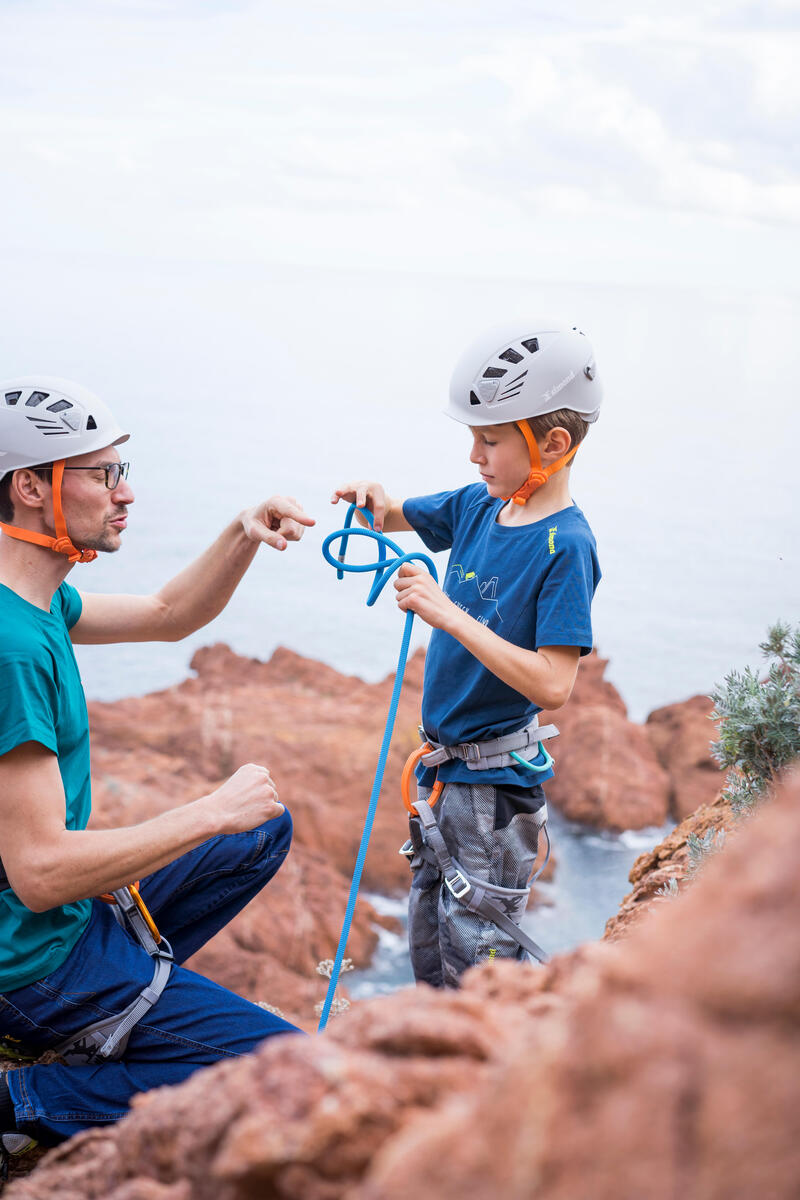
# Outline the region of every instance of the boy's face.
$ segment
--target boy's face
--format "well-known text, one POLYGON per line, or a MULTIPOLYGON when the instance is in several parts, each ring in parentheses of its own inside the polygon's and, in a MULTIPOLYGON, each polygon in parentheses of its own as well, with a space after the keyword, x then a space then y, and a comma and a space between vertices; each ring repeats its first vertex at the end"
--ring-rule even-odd
POLYGON ((490 494, 494 499, 512 495, 526 480, 531 468, 529 451, 523 435, 513 423, 470 428, 474 440, 469 460, 477 466, 490 494))

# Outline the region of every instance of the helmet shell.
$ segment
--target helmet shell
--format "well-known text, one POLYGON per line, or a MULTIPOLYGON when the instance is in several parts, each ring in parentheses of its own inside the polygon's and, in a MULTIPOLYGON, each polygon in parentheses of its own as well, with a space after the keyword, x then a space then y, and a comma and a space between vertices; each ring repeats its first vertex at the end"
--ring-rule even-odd
POLYGON ((474 341, 459 359, 452 376, 447 414, 457 421, 473 426, 492 425, 519 421, 565 408, 576 411, 589 423, 598 418, 602 394, 602 386, 597 375, 593 350, 588 338, 575 327, 552 321, 520 321, 490 330, 474 341))
POLYGON ((78 384, 61 378, 37 375, 17 378, 0 383, 0 478, 19 468, 81 455, 126 441, 130 435, 121 429, 103 401, 78 384))

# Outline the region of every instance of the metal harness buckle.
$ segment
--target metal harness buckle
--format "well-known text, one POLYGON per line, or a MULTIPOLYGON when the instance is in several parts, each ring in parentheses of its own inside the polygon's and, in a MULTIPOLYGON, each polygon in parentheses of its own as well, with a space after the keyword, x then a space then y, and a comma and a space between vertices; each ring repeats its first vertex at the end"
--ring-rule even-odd
POLYGON ((452 895, 457 899, 462 899, 471 889, 472 885, 460 871, 456 870, 451 878, 445 877, 445 882, 452 895), (462 885, 457 891, 457 885, 460 883, 462 885))

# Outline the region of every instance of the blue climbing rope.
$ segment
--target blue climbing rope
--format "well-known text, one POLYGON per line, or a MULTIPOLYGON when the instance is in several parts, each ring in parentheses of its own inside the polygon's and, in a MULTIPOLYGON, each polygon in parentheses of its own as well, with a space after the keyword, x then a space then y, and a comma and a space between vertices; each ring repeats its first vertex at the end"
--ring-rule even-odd
MULTIPOLYGON (((344 527, 328 536, 323 543, 322 552, 327 562, 337 569, 337 579, 343 579, 345 572, 359 573, 374 572, 374 578, 366 602, 371 607, 393 574, 406 562, 418 561, 424 564, 437 582, 438 578, 434 563, 429 556, 421 552, 406 553, 385 535, 374 530, 372 513, 351 504, 346 516, 344 527), (345 558, 349 538, 355 536, 371 539, 378 543, 378 561, 366 564, 346 563, 345 558), (369 523, 369 528, 351 527, 355 511, 360 511, 369 523), (330 548, 339 539, 339 554, 334 556, 330 548), (387 558, 387 548, 397 556, 392 559, 387 558)), ((410 643, 414 614, 410 609, 406 616, 392 694, 373 784, 355 865, 340 938, 318 1027, 319 1033, 325 1029, 333 1002, 351 926, 384 773, 397 712, 410 643)))

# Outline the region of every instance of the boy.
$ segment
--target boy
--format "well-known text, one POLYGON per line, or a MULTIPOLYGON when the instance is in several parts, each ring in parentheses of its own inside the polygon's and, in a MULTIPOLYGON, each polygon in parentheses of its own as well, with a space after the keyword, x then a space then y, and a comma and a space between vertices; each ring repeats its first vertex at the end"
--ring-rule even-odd
POLYGON ((412 610, 433 628, 426 659, 422 709, 423 732, 429 748, 418 769, 419 799, 405 851, 411 860, 412 884, 409 906, 409 944, 416 979, 437 986, 457 986, 464 969, 493 957, 547 957, 518 928, 546 814, 543 784, 554 772, 542 742, 558 731, 537 729, 537 712, 560 708, 570 697, 580 657, 592 649, 590 606, 600 575, 593 533, 569 494, 569 465, 591 423, 597 419, 602 394, 591 345, 577 329, 548 322, 513 325, 487 334, 466 350, 452 375, 448 415, 472 429, 471 457, 483 481, 454 491, 400 501, 389 499, 379 483, 364 481, 343 486, 332 496, 371 509, 377 531, 415 530, 430 550, 452 549, 442 589, 421 565, 404 564, 395 582, 399 609, 412 610))

